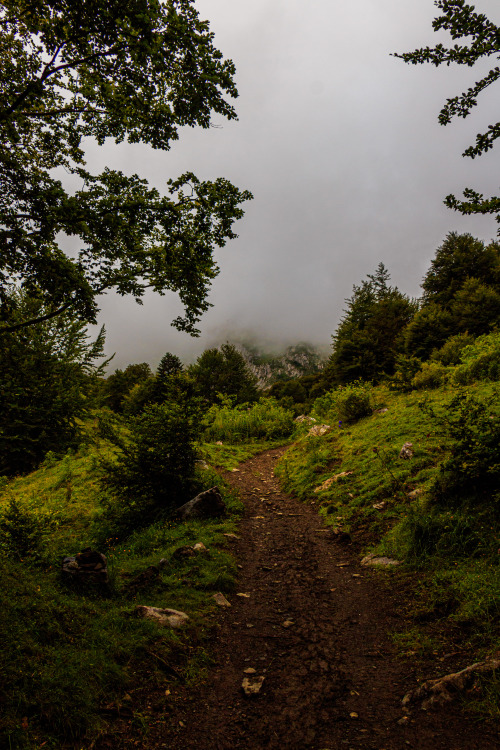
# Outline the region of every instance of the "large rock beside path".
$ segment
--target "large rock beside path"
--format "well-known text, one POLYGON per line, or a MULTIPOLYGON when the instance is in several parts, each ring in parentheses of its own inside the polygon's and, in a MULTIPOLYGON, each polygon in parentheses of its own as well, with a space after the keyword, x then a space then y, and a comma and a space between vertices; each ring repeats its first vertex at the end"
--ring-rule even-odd
POLYGON ((219 490, 218 487, 214 487, 201 493, 175 511, 174 517, 181 520, 200 519, 219 517, 225 515, 226 511, 226 507, 219 490))
POLYGON ((74 556, 64 557, 62 563, 62 575, 65 580, 73 580, 81 582, 87 581, 91 581, 102 584, 108 584, 108 578, 107 563, 105 555, 93 550, 89 547, 74 556))
POLYGON ((189 621, 189 617, 186 613, 172 609, 163 609, 150 606, 141 605, 136 607, 135 612, 137 616, 143 618, 155 621, 159 625, 163 627, 170 627, 176 629, 181 627, 189 621))

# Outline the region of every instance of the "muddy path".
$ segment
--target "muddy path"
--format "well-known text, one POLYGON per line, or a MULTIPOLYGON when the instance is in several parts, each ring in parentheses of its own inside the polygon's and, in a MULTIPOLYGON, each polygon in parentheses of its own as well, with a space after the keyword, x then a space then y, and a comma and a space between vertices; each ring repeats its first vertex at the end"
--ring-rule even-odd
MULTIPOLYGON (((246 508, 234 550, 240 566, 237 592, 248 596, 228 595, 232 607, 219 610, 213 649, 214 663, 207 680, 196 692, 181 691, 175 694, 159 725, 142 741, 131 742, 129 746, 175 750, 290 749, 334 750, 338 748, 388 750, 419 748, 427 750, 487 750, 500 747, 499 739, 492 729, 479 725, 454 707, 430 711, 413 710, 408 716, 402 711, 401 698, 417 684, 413 664, 397 656, 389 633, 401 627, 395 592, 384 576, 359 566, 359 556, 337 542, 331 532, 324 527, 316 509, 281 493, 272 470, 283 449, 269 451, 244 463, 227 477, 240 492, 246 508), (246 698, 240 686, 248 668, 264 679, 259 695, 246 698)), ((451 671, 440 665, 436 674, 451 671)))

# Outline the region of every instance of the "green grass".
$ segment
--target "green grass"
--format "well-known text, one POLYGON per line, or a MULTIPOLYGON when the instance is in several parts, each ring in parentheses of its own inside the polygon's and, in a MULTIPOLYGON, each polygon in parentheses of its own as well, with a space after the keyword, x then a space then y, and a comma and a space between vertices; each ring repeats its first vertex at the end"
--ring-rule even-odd
POLYGON ((255 440, 274 440, 290 437, 294 429, 293 413, 277 404, 273 399, 262 399, 251 406, 233 407, 228 405, 212 406, 206 418, 205 440, 212 442, 221 441, 235 444, 255 440))
POLYGON ((98 549, 107 555, 110 583, 106 590, 65 585, 59 575, 61 559, 94 544, 99 531, 100 502, 99 457, 112 449, 102 440, 58 461, 52 457, 34 474, 4 483, 0 503, 0 654, 2 716, 0 720, 0 747, 17 748, 60 747, 64 742, 97 735, 107 722, 101 708, 106 704, 120 702, 125 693, 145 681, 162 684, 175 678, 165 673, 161 663, 173 663, 182 680, 191 685, 204 675, 208 664, 205 644, 215 606, 211 595, 216 591, 232 592, 238 568, 223 533, 234 532, 242 505, 214 469, 199 472, 204 486, 220 485, 229 513, 225 519, 182 523, 160 522, 138 531, 120 544, 110 537, 98 549), (182 631, 169 630, 132 616, 138 603, 184 610, 192 619, 182 631), (165 558, 159 577, 146 588, 136 590, 128 585, 135 576, 165 558), (203 541, 209 552, 178 561, 171 555, 178 547, 203 541), (5 521, 11 513, 11 526, 5 521))
MULTIPOLYGON (((494 494, 453 506, 436 502, 433 493, 440 466, 450 455, 454 439, 444 430, 438 416, 458 389, 450 384, 426 392, 398 394, 381 385, 372 391, 378 411, 344 428, 337 423, 322 437, 302 436, 278 463, 276 470, 284 488, 305 501, 315 500, 327 524, 350 533, 360 556, 372 551, 395 557, 404 563, 395 575, 412 576, 417 589, 415 606, 408 613, 410 627, 395 636, 402 651, 431 654, 454 650, 452 642, 469 652, 471 662, 495 653, 500 648, 500 520, 494 494), (413 443, 414 455, 408 460, 398 458, 404 442, 413 443), (337 480, 325 486, 325 481, 337 476, 337 480), (381 406, 388 409, 382 413, 378 412, 381 406)), ((468 386, 467 391, 485 404, 496 390, 497 384, 481 381, 468 386)), ((484 714, 499 715, 490 699, 481 705, 484 714)), ((499 692, 487 688, 492 696, 499 692)))

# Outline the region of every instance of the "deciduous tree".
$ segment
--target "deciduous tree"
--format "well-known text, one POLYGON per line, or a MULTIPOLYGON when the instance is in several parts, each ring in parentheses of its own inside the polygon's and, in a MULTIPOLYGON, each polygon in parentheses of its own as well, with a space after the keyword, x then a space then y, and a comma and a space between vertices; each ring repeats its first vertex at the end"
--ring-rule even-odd
MULTIPOLYGON (((473 5, 468 4, 463 0, 436 0, 435 4, 442 13, 433 20, 432 26, 435 31, 445 30, 449 32, 454 44, 448 47, 439 42, 433 49, 429 46, 395 56, 413 64, 429 63, 436 66, 456 64, 471 67, 485 58, 498 58, 500 54, 500 28, 483 13, 478 13, 473 5)), ((500 66, 494 66, 472 86, 460 94, 448 99, 439 114, 439 122, 443 125, 449 124, 454 117, 466 118, 477 104, 478 95, 500 79, 500 66)), ((464 214, 496 214, 496 221, 500 223, 500 197, 496 196, 488 198, 475 190, 468 188, 464 190, 464 200, 459 200, 453 195, 448 195, 444 201, 447 206, 464 214)), ((475 144, 470 146, 462 154, 473 159, 489 151, 500 134, 500 121, 488 126, 487 130, 477 135, 475 144)))
POLYGON ((140 301, 147 287, 159 293, 178 292, 186 312, 173 323, 177 328, 196 334, 195 323, 208 307, 207 290, 218 270, 212 251, 234 236, 232 225, 242 214, 240 204, 252 196, 224 179, 201 181, 191 172, 168 181, 165 195, 139 177, 106 168, 96 176, 85 167, 84 139, 93 138, 101 147, 107 139, 147 144, 155 149, 168 150, 182 126, 210 127, 212 113, 231 119, 237 117, 229 99, 236 96, 233 64, 215 48, 208 23, 199 19, 193 0, 3 0, 0 5, 0 318, 3 332, 30 322, 11 319, 15 302, 7 290, 16 282, 43 301, 46 317, 70 308, 84 321, 95 321, 98 295, 112 290, 140 301), (62 235, 78 238, 81 248, 73 257, 62 251, 59 240, 62 235), (79 185, 72 191, 58 178, 66 170, 79 185))

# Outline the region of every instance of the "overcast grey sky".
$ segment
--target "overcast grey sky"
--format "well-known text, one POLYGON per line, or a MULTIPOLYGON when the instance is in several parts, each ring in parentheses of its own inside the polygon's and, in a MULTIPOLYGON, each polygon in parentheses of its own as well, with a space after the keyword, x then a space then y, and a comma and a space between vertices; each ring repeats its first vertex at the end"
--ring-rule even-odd
MULTIPOLYGON (((163 191, 166 180, 190 169, 204 180, 223 176, 255 195, 236 227, 239 237, 216 254, 222 271, 211 289, 212 308, 201 320, 202 338, 193 339, 169 326, 181 309, 175 297, 146 296, 143 307, 113 294, 103 298, 100 320, 107 326, 107 351, 117 351, 113 366, 148 360, 154 367, 167 350, 189 360, 214 343, 248 330, 270 341, 328 343, 353 288, 383 260, 395 284, 409 295, 418 295, 420 282, 436 249, 450 230, 467 231, 487 241, 495 237, 496 225, 492 218, 463 217, 445 208, 442 199, 468 185, 488 194, 498 192, 498 154, 495 150, 474 161, 460 157, 479 131, 498 120, 497 87, 483 94, 472 116, 442 128, 436 120, 444 100, 463 91, 478 78, 482 68, 409 66, 389 54, 449 39, 432 31, 431 22, 437 12, 432 0, 257 0, 196 0, 200 15, 209 20, 219 49, 236 63, 239 122, 218 121, 219 128, 184 130, 168 154, 140 146, 89 147, 89 166, 99 171, 104 164, 146 177, 163 191)), ((475 6, 500 23, 500 11, 497 0, 478 0, 475 6)))

